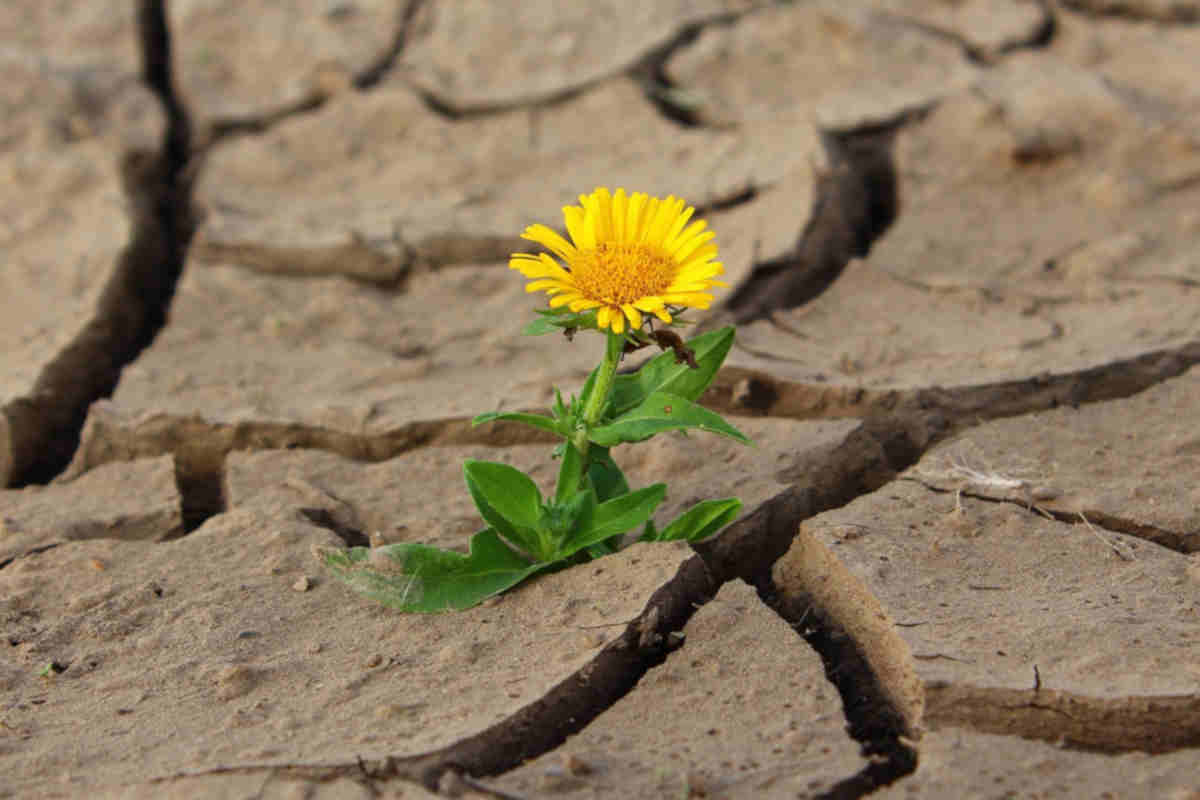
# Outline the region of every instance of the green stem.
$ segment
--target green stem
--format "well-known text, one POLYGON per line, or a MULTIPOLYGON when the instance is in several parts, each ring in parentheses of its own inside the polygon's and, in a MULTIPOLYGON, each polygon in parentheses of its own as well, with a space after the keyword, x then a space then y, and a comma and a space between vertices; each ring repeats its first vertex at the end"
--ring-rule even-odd
MULTIPOLYGON (((583 418, 586 426, 591 427, 597 423, 607 403, 614 379, 615 374, 624 348, 624 339, 623 335, 607 332, 607 346, 604 360, 600 367, 592 393, 584 409, 583 418)), ((586 431, 583 439, 586 443, 586 431)))
POLYGON ((571 497, 578 491, 587 472, 589 446, 588 431, 598 423, 608 401, 615 375, 624 347, 624 336, 606 330, 606 353, 598 371, 592 391, 582 412, 582 425, 571 437, 568 444, 578 452, 578 459, 564 457, 556 488, 556 499, 561 502, 571 497))

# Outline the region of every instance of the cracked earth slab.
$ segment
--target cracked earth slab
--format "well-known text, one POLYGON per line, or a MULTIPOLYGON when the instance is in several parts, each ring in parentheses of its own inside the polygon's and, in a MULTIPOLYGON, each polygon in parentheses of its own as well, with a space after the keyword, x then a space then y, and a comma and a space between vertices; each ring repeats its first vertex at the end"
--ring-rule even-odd
POLYGON ((1038 46, 1053 34, 1055 19, 1050 5, 1034 0, 1006 0, 1002 2, 979 0, 950 4, 929 0, 893 0, 880 4, 886 12, 959 43, 969 57, 978 61, 989 62, 1014 50, 1038 46))
POLYGON ((1142 797, 1189 798, 1195 794, 1195 750, 1152 756, 1140 752, 1111 756, 1076 752, 1051 743, 1020 740, 954 728, 926 733, 921 742, 921 769, 870 796, 884 800, 919 797, 953 798, 1018 796, 1067 797, 1142 797))
POLYGON ((753 124, 785 112, 802 111, 822 127, 842 130, 886 123, 935 102, 942 95, 967 85, 975 71, 962 57, 957 44, 880 13, 872 4, 820 2, 794 6, 779 4, 745 16, 731 24, 706 28, 691 45, 679 49, 664 66, 666 75, 700 122, 711 125, 753 124))
POLYGON ((32 791, 54 773, 67 793, 249 761, 291 763, 418 754, 453 744, 504 720, 582 669, 638 619, 652 594, 671 581, 691 552, 684 546, 638 546, 587 569, 587 580, 575 570, 545 577, 469 613, 431 616, 400 616, 355 597, 314 570, 312 546, 341 546, 341 539, 297 514, 244 507, 218 517, 183 539, 152 545, 110 539, 70 543, 26 557, 0 572, 5 619, 26 630, 4 671, 6 740, 3 755, 7 792, 32 791), (93 734, 68 744, 54 719, 89 718, 93 734), (125 740, 132 728, 162 731, 132 751, 125 740), (63 668, 41 678, 37 668, 51 661, 63 668), (338 620, 316 631, 304 619, 338 620))
MULTIPOLYGON (((308 800, 375 800, 382 797, 392 800, 436 800, 440 795, 418 784, 389 781, 386 786, 361 779, 341 778, 329 781, 250 774, 246 775, 211 775, 176 778, 151 784, 101 789, 91 792, 87 796, 111 800, 126 800, 143 797, 167 800, 187 800, 198 797, 252 797, 258 800, 290 800, 300 796, 308 800)), ((468 791, 459 796, 466 800, 489 800, 487 795, 468 791)))
POLYGON ((182 529, 181 499, 176 485, 173 460, 169 455, 157 458, 109 464, 80 476, 77 480, 45 486, 30 486, 20 490, 0 490, 0 566, 25 554, 75 540, 101 538, 161 541, 179 534, 182 529))
POLYGON ((432 3, 421 33, 404 55, 398 75, 434 98, 440 107, 458 114, 529 105, 567 96, 627 69, 680 34, 682 30, 734 17, 762 4, 744 0, 713 0, 640 3, 633 0, 605 0, 584 6, 564 5, 548 0, 540 0, 507 7, 477 0, 432 3))
MULTIPOLYGON (((6 410, 21 399, 36 403, 37 381, 47 366, 75 340, 93 317, 102 291, 116 273, 118 254, 133 231, 124 211, 126 200, 118 155, 127 148, 152 145, 160 134, 163 119, 150 92, 100 69, 71 65, 56 53, 38 59, 15 52, 0 61, 7 93, 5 146, 0 151, 0 245, 6 257, 0 285, 0 342, 6 355, 0 375, 0 399, 6 410)), ((0 459, 7 480, 13 454, 7 451, 0 459)))
POLYGON ((897 707, 911 720, 935 730, 948 726, 1054 741, 1091 750, 1166 752, 1200 746, 1200 711, 1194 691, 1200 676, 1188 654, 1196 651, 1200 617, 1200 589, 1194 555, 1185 554, 1195 526, 1190 484, 1144 492, 1150 482, 1127 472, 1129 463, 1152 465, 1155 454, 1178 460, 1191 435, 1186 424, 1196 400, 1191 373, 1133 398, 985 424, 929 452, 904 477, 841 508, 806 521, 792 550, 774 567, 775 582, 782 596, 812 597, 817 556, 833 559, 846 576, 827 568, 829 587, 812 602, 814 613, 826 615, 865 650, 897 707), (1135 525, 1104 527, 1039 514, 1041 502, 1074 510, 1110 502, 1116 519, 1151 520, 1182 533, 1175 551, 1135 535, 1135 525), (1105 468, 1102 452, 1134 444, 1123 469, 1105 468), (938 493, 923 483, 930 476, 943 482, 938 493), (883 613, 891 627, 865 624, 883 613), (975 484, 989 501, 973 497, 975 484), (912 675, 924 689, 914 695, 912 675))
POLYGON ((702 796, 815 797, 865 766, 857 744, 846 734, 838 694, 827 682, 820 659, 786 622, 768 609, 749 585, 735 581, 725 584, 715 598, 698 611, 683 630, 684 644, 644 677, 635 689, 557 750, 507 773, 496 785, 520 796, 641 797, 698 794, 702 796), (646 708, 657 709, 648 718, 646 708))
MULTIPOLYGON (((824 157, 815 129, 802 114, 783 114, 750 128, 735 131, 683 130, 657 113, 632 81, 620 76, 576 98, 549 107, 452 122, 429 110, 413 92, 395 86, 335 99, 316 112, 278 125, 262 136, 239 139, 213 153, 198 187, 198 199, 209 211, 196 243, 205 262, 250 249, 257 257, 235 259, 254 267, 275 260, 281 272, 300 247, 320 251, 353 246, 387 266, 372 267, 394 281, 415 266, 506 261, 524 227, 536 220, 559 226, 562 206, 576 201, 581 186, 622 186, 662 196, 674 194, 699 207, 727 204, 750 193, 785 183, 812 184, 812 170, 824 157), (621 126, 596 125, 604 119, 621 119, 621 126), (420 185, 419 194, 403 188, 420 185)), ((763 217, 782 216, 791 224, 783 241, 772 235, 759 245, 768 257, 794 242, 805 225, 811 200, 780 208, 758 203, 756 216, 736 225, 756 225, 747 234, 762 240, 763 217)), ((725 259, 733 282, 749 268, 750 243, 745 243, 741 258, 725 259)), ((298 265, 296 273, 313 272, 298 265)))
POLYGON ((1065 0, 1065 5, 1078 10, 1083 13, 1124 17, 1139 20, 1150 20, 1166 22, 1193 22, 1200 18, 1200 4, 1192 0, 1065 0))
MULTIPOLYGON (((464 456, 506 461, 523 469, 542 464, 534 474, 547 490, 554 478, 545 445, 425 448, 376 464, 360 464, 329 453, 295 450, 234 454, 223 471, 229 508, 184 538, 156 545, 106 540, 68 543, 18 560, 0 573, 9 624, 22 630, 15 667, 5 673, 9 698, 2 717, 19 735, 8 755, 28 767, 14 767, 18 787, 33 785, 39 775, 62 772, 67 795, 97 785, 141 782, 150 774, 173 776, 167 783, 127 788, 132 794, 244 787, 239 765, 255 762, 280 765, 278 782, 285 788, 313 778, 284 772, 288 763, 355 765, 355 758, 406 757, 452 746, 531 707, 568 676, 579 675, 638 618, 653 593, 672 582, 691 552, 685 547, 636 547, 613 559, 539 579, 466 615, 402 616, 365 602, 326 576, 309 551, 314 546, 341 546, 348 531, 389 541, 410 540, 461 547, 477 526, 460 473, 464 456), (47 710, 114 721, 81 752, 70 750, 37 717, 47 710), (133 753, 122 744, 123 719, 146 731, 160 725, 178 726, 183 716, 188 730, 133 753), (120 677, 150 650, 155 660, 134 683, 120 677), (37 677, 37 667, 51 660, 68 668, 50 679, 37 677), (234 774, 194 775, 215 767, 231 767, 234 774), (314 631, 305 619, 339 620, 314 631), (60 585, 72 587, 63 608, 60 585), (430 497, 438 497, 439 511, 431 514, 430 497)), ((801 424, 747 419, 746 432, 761 443, 753 449, 707 437, 665 437, 633 452, 613 451, 634 484, 674 474, 671 496, 658 516, 667 521, 685 505, 715 494, 737 494, 752 505, 779 491, 784 484, 748 477, 780 471, 807 452, 837 444, 854 425, 849 422, 801 424)), ((834 691, 826 686, 834 717, 818 721, 854 753, 841 728, 834 691)), ((798 654, 812 653, 776 618, 772 624, 798 654)), ((480 745, 486 752, 505 752, 504 736, 494 733, 480 745)), ((114 464, 86 472, 80 482, 132 465, 114 464)), ((261 766, 243 771, 263 782, 273 770, 261 766)), ((837 779, 857 770, 855 755, 844 772, 821 773, 837 779)), ((750 594, 755 615, 773 616, 750 594)), ((760 780, 793 780, 786 776, 757 775, 760 780)), ((722 681, 733 665, 707 678, 722 681)))
POLYGON ((1200 382, 1200 369, 1193 368, 1182 376, 1163 383, 1129 399, 1056 410, 999 421, 975 428, 953 443, 936 449, 904 476, 934 489, 1038 507, 1068 522, 1086 520, 1106 530, 1121 532, 1181 553, 1200 553, 1200 492, 1187 472, 1200 446, 1192 424, 1200 382))
MULTIPOLYGON (((983 383, 1045 373, 1065 373, 1194 341, 1200 326, 1195 304, 1185 301, 1195 289, 1193 252, 1200 230, 1194 209, 1199 183, 1188 177, 1196 168, 1197 142, 1184 116, 1148 119, 1129 95, 1051 52, 1016 54, 980 77, 972 90, 946 98, 921 121, 904 126, 896 135, 895 152, 903 209, 895 224, 875 242, 862 264, 851 264, 829 290, 806 306, 742 327, 729 363, 793 380, 877 388, 983 383)), ((1186 95, 1176 96, 1180 115, 1189 108, 1186 95)))

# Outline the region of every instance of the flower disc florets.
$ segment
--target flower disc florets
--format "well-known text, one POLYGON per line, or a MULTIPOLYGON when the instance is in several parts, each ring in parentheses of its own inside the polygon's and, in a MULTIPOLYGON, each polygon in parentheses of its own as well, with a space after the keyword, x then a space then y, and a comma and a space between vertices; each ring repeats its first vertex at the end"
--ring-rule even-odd
POLYGON ((622 188, 613 194, 603 187, 580 197, 580 206, 564 206, 563 213, 570 241, 543 224, 530 225, 521 236, 548 248, 563 264, 548 254, 513 253, 509 266, 531 279, 526 292, 546 291, 552 309, 566 306, 573 312, 597 309, 597 327, 622 334, 627 325, 634 330, 642 328, 644 311, 669 324, 672 319, 668 306, 707 309, 714 298, 707 290, 728 285, 714 278, 724 273, 711 232, 703 219, 688 223, 695 211, 673 195, 664 200, 638 192, 628 196, 622 188))

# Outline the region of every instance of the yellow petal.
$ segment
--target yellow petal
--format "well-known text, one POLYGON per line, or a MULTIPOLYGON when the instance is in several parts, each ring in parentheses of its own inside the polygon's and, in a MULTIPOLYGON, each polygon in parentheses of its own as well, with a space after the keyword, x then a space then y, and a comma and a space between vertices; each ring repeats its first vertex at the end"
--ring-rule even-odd
POLYGON ((630 199, 626 232, 629 242, 642 242, 645 232, 645 217, 644 212, 646 207, 647 195, 641 192, 635 192, 630 199))
POLYGON ((662 245, 667 239, 668 231, 679 213, 676 207, 677 199, 670 195, 666 200, 657 202, 653 217, 649 219, 647 233, 645 241, 651 244, 662 245))
POLYGON ((597 314, 597 325, 602 329, 609 328, 613 314, 613 309, 609 306, 605 305, 600 308, 597 314))
POLYGON ((713 299, 712 295, 694 292, 687 292, 683 293, 667 293, 663 295, 664 301, 669 304, 705 309, 709 307, 713 299))
POLYGON ((648 296, 637 300, 632 305, 636 308, 642 311, 655 312, 662 309, 665 304, 661 298, 656 296, 648 296))
POLYGON ((566 241, 562 236, 545 225, 537 224, 527 227, 522 234, 522 238, 537 242, 545 246, 565 261, 569 262, 576 253, 576 248, 566 241))
MULTIPOLYGON (((663 242, 665 248, 670 251, 677 245, 679 239, 686 236, 687 232, 681 235, 685 225, 694 213, 694 207, 688 207, 675 218, 666 235, 663 242)), ((689 232, 698 225, 702 229, 706 224, 702 219, 692 224, 688 229, 689 232)))
POLYGON ((519 270, 526 278, 554 278, 570 282, 570 275, 547 254, 534 255, 517 253, 510 257, 509 268, 519 270))
POLYGON ((562 209, 568 233, 578 249, 589 250, 595 248, 594 230, 585 223, 586 213, 584 208, 577 206, 567 206, 562 209))
POLYGON ((614 332, 619 334, 623 332, 625 327, 625 316, 618 310, 614 310, 611 320, 611 327, 614 332))
POLYGON ((703 280, 724 273, 722 262, 697 261, 694 256, 688 263, 681 266, 675 280, 703 280))
POLYGON ((561 281, 554 279, 538 279, 526 285, 525 290, 528 293, 545 290, 549 293, 556 293, 569 290, 574 287, 564 286, 561 281))
POLYGON ((596 242, 598 243, 612 240, 612 197, 607 187, 598 187, 588 198, 591 205, 587 207, 594 226, 596 242))
POLYGON ((677 239, 667 245, 666 249, 676 260, 683 262, 702 245, 714 238, 715 234, 712 230, 704 230, 706 224, 703 219, 695 223, 677 239))
POLYGON ((570 302, 569 307, 571 311, 576 312, 596 308, 603 305, 601 302, 585 298, 580 298, 570 302))
POLYGON ((626 236, 626 227, 628 208, 628 202, 624 188, 619 188, 613 198, 612 215, 613 228, 612 229, 614 240, 620 242, 627 241, 626 236))
POLYGON ((641 313, 631 304, 625 304, 621 306, 624 315, 628 318, 631 329, 641 329, 643 322, 641 313))

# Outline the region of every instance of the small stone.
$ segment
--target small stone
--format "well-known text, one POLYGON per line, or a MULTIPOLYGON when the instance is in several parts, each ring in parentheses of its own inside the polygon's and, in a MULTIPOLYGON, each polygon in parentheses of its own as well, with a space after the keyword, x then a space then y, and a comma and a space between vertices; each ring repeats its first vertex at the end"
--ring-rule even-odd
POLYGON ((367 668, 375 668, 381 665, 383 661, 382 655, 375 654, 370 657, 366 663, 367 668))
POLYGON ((563 756, 563 768, 567 774, 578 777, 591 774, 594 770, 592 766, 587 762, 575 755, 568 753, 563 756))
POLYGON ((230 665, 221 670, 216 676, 217 690, 217 699, 227 701, 245 695, 255 688, 261 677, 259 671, 246 665, 230 665))
POLYGON ((299 592, 305 592, 310 589, 311 585, 310 579, 305 575, 301 575, 292 585, 292 590, 299 592))
POLYGON ((437 792, 440 795, 452 798, 462 797, 469 787, 459 774, 452 770, 448 770, 441 775, 438 781, 437 792))

